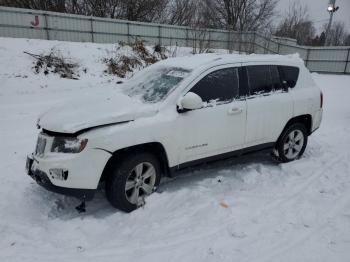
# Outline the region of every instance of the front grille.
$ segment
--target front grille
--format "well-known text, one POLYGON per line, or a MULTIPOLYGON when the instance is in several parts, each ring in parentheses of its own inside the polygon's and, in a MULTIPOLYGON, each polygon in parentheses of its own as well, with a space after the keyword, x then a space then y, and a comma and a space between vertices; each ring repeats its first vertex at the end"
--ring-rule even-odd
POLYGON ((35 155, 39 156, 43 156, 45 151, 46 143, 46 138, 40 135, 39 136, 37 142, 35 153, 35 155))

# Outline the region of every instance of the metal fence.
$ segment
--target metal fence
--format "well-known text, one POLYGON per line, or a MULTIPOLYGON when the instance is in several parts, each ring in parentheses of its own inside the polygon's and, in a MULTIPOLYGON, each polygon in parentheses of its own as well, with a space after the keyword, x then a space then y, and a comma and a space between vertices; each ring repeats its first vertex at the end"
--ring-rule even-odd
POLYGON ((152 45, 158 44, 166 46, 172 45, 192 47, 198 50, 211 49, 224 49, 250 53, 268 53, 285 54, 298 53, 310 71, 336 73, 350 73, 350 47, 317 47, 299 46, 294 39, 273 37, 268 38, 255 32, 240 32, 212 29, 197 29, 188 27, 149 23, 136 22, 114 19, 92 17, 34 10, 4 7, 0 7, 0 36, 69 41, 104 43, 113 43, 121 41, 128 43, 133 42, 136 38, 141 39, 152 45))

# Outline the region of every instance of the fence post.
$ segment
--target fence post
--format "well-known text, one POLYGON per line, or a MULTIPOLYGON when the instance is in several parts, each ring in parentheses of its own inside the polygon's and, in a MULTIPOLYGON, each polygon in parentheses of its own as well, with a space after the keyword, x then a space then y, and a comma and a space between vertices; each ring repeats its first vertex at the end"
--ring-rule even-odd
POLYGON ((311 49, 307 48, 307 52, 306 56, 305 65, 307 68, 308 64, 309 56, 310 50, 311 49))
POLYGON ((347 72, 347 67, 349 62, 350 54, 350 48, 349 48, 347 53, 347 57, 345 65, 344 74, 348 73, 347 72))
POLYGON ((230 54, 230 39, 231 41, 230 34, 230 30, 228 30, 227 35, 227 49, 230 54))
POLYGON ((278 40, 277 43, 277 54, 280 54, 280 44, 278 40))
POLYGON ((241 54, 241 31, 238 32, 239 44, 239 54, 241 54))
POLYGON ((127 42, 129 46, 131 42, 130 41, 130 23, 129 22, 125 23, 127 24, 127 42))
POLYGON ((211 32, 209 29, 208 34, 209 34, 208 37, 208 49, 212 48, 211 47, 211 32))
POLYGON ((162 45, 161 32, 161 27, 159 24, 158 29, 158 43, 160 47, 162 45))
POLYGON ((186 47, 189 47, 189 35, 188 30, 190 29, 186 28, 186 47))
POLYGON ((91 39, 94 44, 94 33, 93 22, 93 18, 92 15, 90 19, 91 33, 91 39))
POLYGON ((269 51, 270 39, 268 39, 266 45, 265 43, 264 54, 269 53, 269 51))
POLYGON ((49 29, 47 15, 47 13, 43 13, 45 22, 45 26, 46 36, 47 40, 50 40, 49 29))
POLYGON ((255 48, 256 42, 255 44, 256 40, 256 33, 254 30, 253 36, 252 49, 251 47, 252 53, 255 53, 255 48))

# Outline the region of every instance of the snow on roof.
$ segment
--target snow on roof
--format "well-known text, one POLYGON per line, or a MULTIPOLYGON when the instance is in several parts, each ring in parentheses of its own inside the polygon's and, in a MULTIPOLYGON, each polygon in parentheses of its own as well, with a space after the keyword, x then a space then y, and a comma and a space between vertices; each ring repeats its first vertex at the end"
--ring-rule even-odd
POLYGON ((219 54, 212 53, 208 54, 199 54, 174 58, 170 58, 157 63, 169 66, 185 68, 191 70, 193 70, 203 66, 230 63, 255 62, 283 62, 297 64, 303 63, 303 61, 298 54, 287 55, 253 54, 248 55, 242 54, 219 54))

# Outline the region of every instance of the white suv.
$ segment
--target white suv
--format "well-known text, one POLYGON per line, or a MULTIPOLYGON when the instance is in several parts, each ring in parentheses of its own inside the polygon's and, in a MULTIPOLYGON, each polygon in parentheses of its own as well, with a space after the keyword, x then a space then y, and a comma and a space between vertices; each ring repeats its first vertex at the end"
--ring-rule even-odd
POLYGON ((41 116, 38 121, 38 126, 41 130, 35 152, 27 158, 27 173, 41 185, 50 190, 88 200, 92 198, 99 183, 104 180, 108 200, 114 206, 129 213, 142 204, 144 197, 152 193, 159 184, 161 176, 172 176, 175 171, 188 166, 258 150, 270 148, 279 161, 286 162, 298 159, 304 152, 309 135, 319 127, 322 116, 322 94, 304 65, 302 60, 295 56, 263 55, 225 55, 207 54, 187 57, 167 59, 150 66, 119 87, 122 91, 109 92, 99 97, 94 96, 79 103, 70 103, 62 107, 54 108, 41 116))

